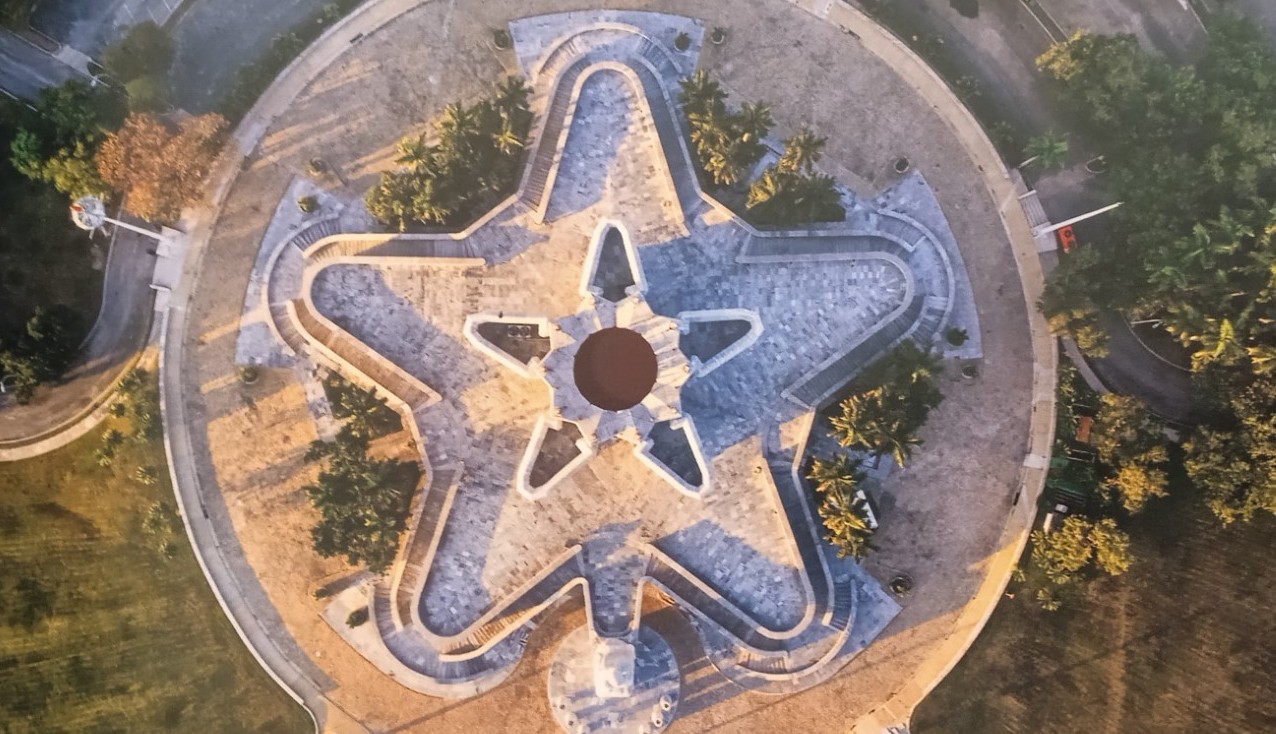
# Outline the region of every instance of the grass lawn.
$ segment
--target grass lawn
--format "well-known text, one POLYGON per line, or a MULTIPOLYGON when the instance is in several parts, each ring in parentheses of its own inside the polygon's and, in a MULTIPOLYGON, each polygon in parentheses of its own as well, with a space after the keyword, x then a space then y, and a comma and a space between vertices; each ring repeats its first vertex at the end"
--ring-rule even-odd
POLYGON ((1010 732, 1276 732, 1276 629, 1271 612, 1276 608, 1276 567, 1268 563, 1276 543, 1276 518, 1267 517, 1223 528, 1199 499, 1177 481, 1171 497, 1154 501, 1128 524, 1135 564, 1125 576, 1091 582, 1082 597, 1071 599, 1056 613, 1040 611, 1027 593, 1003 600, 967 656, 915 712, 912 729, 915 734, 1010 732))
MULTIPOLYGON (((92 455, 101 444, 100 432, 94 432, 66 448, 22 463, 0 464, 0 732, 7 734, 93 732, 303 733, 313 730, 308 716, 261 670, 225 619, 197 565, 173 506, 161 443, 127 440, 110 468, 100 468, 92 455), (156 467, 159 481, 148 487, 134 477, 139 465, 156 467)), ((111 427, 131 433, 126 419, 111 419, 111 427)))

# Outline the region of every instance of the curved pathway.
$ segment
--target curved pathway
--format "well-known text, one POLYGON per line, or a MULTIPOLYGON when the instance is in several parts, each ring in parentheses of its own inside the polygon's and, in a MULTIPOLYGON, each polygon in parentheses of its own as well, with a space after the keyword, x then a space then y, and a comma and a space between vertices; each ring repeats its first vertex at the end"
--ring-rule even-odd
POLYGON ((153 292, 149 286, 156 259, 147 252, 155 245, 151 239, 121 230, 111 246, 104 277, 102 301, 97 319, 83 346, 83 353, 61 382, 38 389, 33 401, 25 406, 0 401, 0 462, 16 461, 42 454, 65 445, 91 430, 105 417, 105 409, 118 381, 140 358, 152 325, 153 292))
MULTIPOLYGON (((993 486, 989 502, 1009 509, 1009 519, 992 535, 961 536, 962 528, 922 528, 909 523, 907 511, 882 536, 883 549, 867 566, 881 578, 890 562, 920 562, 906 547, 974 543, 991 551, 966 560, 973 548, 954 546, 954 557, 935 556, 930 562, 955 571, 937 576, 918 568, 919 591, 882 641, 853 662, 849 670, 826 686, 760 704, 700 678, 700 709, 684 707, 685 726, 727 722, 764 729, 780 720, 828 727, 828 712, 878 701, 860 725, 903 723, 914 705, 956 662, 991 613, 1025 540, 1043 478, 1053 423, 1054 343, 1031 307, 1040 293, 1041 277, 1028 227, 992 146, 952 93, 906 48, 860 14, 843 5, 824 0, 798 4, 855 33, 863 47, 894 70, 926 102, 959 143, 965 158, 937 157, 925 173, 945 186, 944 199, 968 256, 981 311, 987 315, 985 378, 967 387, 958 382, 927 433, 939 447, 887 482, 903 510, 928 480, 946 483, 948 494, 933 493, 927 501, 945 509, 960 487, 993 486), (1017 409, 991 404, 992 395, 1032 397, 1031 417, 998 424, 1017 409), (1000 237, 985 229, 989 215, 1005 226, 1015 264, 1011 266, 1000 237), (945 434, 984 438, 986 445, 960 447, 938 439, 945 434), (1026 384, 1022 373, 1028 341, 1034 366, 1026 384), (1027 453, 1019 426, 1032 422, 1027 453), (966 189, 973 181, 983 181, 984 193, 966 189), (1025 314, 1031 339, 1019 336, 1025 314), (893 666, 914 671, 903 678, 893 666)), ((223 365, 205 365, 189 355, 234 327, 202 313, 189 314, 214 228, 245 158, 264 138, 272 161, 289 145, 288 127, 266 139, 266 132, 306 86, 361 38, 419 4, 411 0, 382 0, 369 4, 330 31, 276 81, 235 133, 240 149, 227 155, 218 168, 212 206, 186 228, 195 234, 183 278, 164 328, 161 366, 166 440, 184 520, 203 568, 233 624, 266 669, 333 732, 362 730, 336 704, 354 706, 377 728, 461 730, 515 700, 524 686, 504 686, 483 699, 482 709, 393 696, 394 690, 369 690, 357 679, 363 669, 337 670, 349 656, 335 646, 324 650, 325 667, 343 680, 328 680, 297 643, 298 623, 285 624, 271 600, 282 588, 252 573, 220 484, 231 481, 207 470, 210 450, 204 432, 210 391, 216 389, 223 365)), ((709 9, 697 3, 667 0, 658 9, 695 16, 710 15, 706 26, 746 17, 758 20, 733 32, 733 42, 782 59, 794 44, 774 44, 775 35, 798 33, 812 58, 846 54, 868 66, 872 61, 843 34, 821 29, 775 0, 739 0, 709 9)), ((717 69, 733 89, 768 95, 778 111, 802 116, 804 98, 814 101, 808 115, 828 114, 795 69, 791 85, 777 84, 775 57, 751 58, 752 69, 712 55, 704 63, 717 69)), ((515 16, 558 10, 563 2, 543 0, 533 8, 512 2, 504 9, 471 8, 463 19, 453 4, 429 3, 414 20, 442 33, 464 33, 475 44, 504 13, 515 16)), ((854 142, 876 152, 867 160, 832 123, 830 157, 881 178, 876 157, 892 145, 867 130, 854 142)), ((544 701, 524 700, 531 718, 512 716, 498 728, 531 729, 543 724, 544 701)), ((912 145, 925 149, 929 127, 911 132, 912 145)), ((872 67, 865 83, 898 84, 872 67)), ((390 33, 377 41, 403 43, 403 35, 390 33)), ((307 650, 321 633, 306 628, 307 650)), ((228 252, 211 265, 219 270, 230 262, 228 252)), ((342 69, 357 76, 361 67, 343 61, 342 69)), ((918 110, 918 124, 930 124, 918 110)))

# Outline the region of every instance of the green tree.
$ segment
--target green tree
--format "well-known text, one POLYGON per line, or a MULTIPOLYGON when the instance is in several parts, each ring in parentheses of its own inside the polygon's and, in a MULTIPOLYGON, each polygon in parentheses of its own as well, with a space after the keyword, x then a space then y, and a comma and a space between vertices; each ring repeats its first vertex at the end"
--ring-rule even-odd
POLYGON ((60 191, 74 197, 89 193, 100 194, 108 190, 93 165, 93 159, 104 133, 119 122, 121 110, 112 92, 103 88, 92 88, 84 82, 73 80, 62 85, 42 90, 35 103, 35 111, 20 119, 18 128, 10 144, 11 162, 16 170, 31 179, 51 184, 60 191))
POLYGON ((827 138, 815 134, 809 128, 803 127, 798 134, 785 140, 785 147, 784 152, 777 164, 777 168, 780 172, 809 174, 813 172, 814 166, 822 157, 824 149, 827 143, 827 138))
POLYGON ((493 96, 469 106, 459 103, 448 104, 435 128, 437 142, 431 145, 424 135, 407 136, 398 144, 396 161, 404 170, 386 172, 365 197, 369 212, 383 223, 402 231, 417 225, 453 226, 468 220, 497 203, 517 181, 518 161, 530 131, 532 117, 528 104, 530 90, 520 78, 511 77, 498 86, 493 96))
POLYGON ((679 80, 680 89, 679 100, 682 105, 687 116, 703 113, 715 109, 725 109, 727 96, 717 81, 712 79, 706 71, 701 69, 691 76, 679 80))
POLYGON ((809 471, 807 477, 813 484, 816 491, 822 493, 835 486, 854 487, 862 477, 859 471, 860 462, 851 458, 847 455, 838 453, 832 460, 815 458, 809 471))
POLYGON ((1056 586, 1065 586, 1081 579, 1083 570, 1092 568, 1111 576, 1122 575, 1132 564, 1128 535, 1119 529, 1113 519, 1109 518, 1093 521, 1074 515, 1066 518, 1054 532, 1034 531, 1031 536, 1032 550, 1030 558, 1035 570, 1043 575, 1047 582, 1056 586))
POLYGON ((1046 169, 1064 167, 1069 147, 1067 136, 1055 133, 1051 131, 1030 139, 1025 150, 1030 162, 1036 162, 1046 169))
POLYGON ((374 459, 368 455, 368 440, 345 426, 333 442, 316 441, 307 453, 307 459, 325 463, 317 481, 304 489, 321 518, 311 533, 314 549, 323 557, 344 556, 351 565, 364 565, 373 572, 382 572, 392 563, 397 551, 399 538, 405 527, 409 504, 419 476, 417 465, 411 463, 374 459))
POLYGON ((881 455, 890 454, 901 467, 910 459, 914 447, 922 443, 917 433, 927 420, 930 411, 942 401, 942 394, 932 378, 938 363, 935 356, 906 341, 867 370, 856 382, 863 387, 839 404, 839 411, 830 418, 833 435, 843 447, 855 448, 881 455))
POLYGON ((823 492, 818 510, 820 516, 825 527, 825 539, 836 548, 839 558, 853 558, 860 561, 871 548, 870 541, 874 531, 867 518, 866 503, 850 488, 839 486, 832 486, 823 492))
POLYGON ((838 454, 833 460, 815 459, 808 476, 820 498, 818 512, 825 528, 825 539, 837 549, 839 557, 861 559, 871 546, 870 542, 874 529, 870 523, 866 501, 860 498, 857 489, 864 476, 859 470, 860 463, 844 454, 838 454))
POLYGON ((163 78, 167 74, 174 55, 174 43, 168 32, 154 22, 146 21, 129 28, 124 36, 104 49, 101 55, 101 62, 107 73, 123 84, 145 77, 163 78))
POLYGON ((1087 246, 1061 258, 1059 264, 1048 279, 1038 306, 1046 317, 1052 333, 1073 338, 1083 353, 1093 356, 1107 356, 1109 337, 1102 324, 1102 314, 1114 300, 1114 292, 1118 289, 1105 262, 1104 253, 1096 247, 1087 246))
POLYGON ((1148 500, 1165 496, 1167 492, 1168 477, 1163 470, 1136 463, 1119 467, 1116 473, 1105 482, 1105 487, 1116 496, 1127 511, 1134 513, 1141 511, 1148 500))

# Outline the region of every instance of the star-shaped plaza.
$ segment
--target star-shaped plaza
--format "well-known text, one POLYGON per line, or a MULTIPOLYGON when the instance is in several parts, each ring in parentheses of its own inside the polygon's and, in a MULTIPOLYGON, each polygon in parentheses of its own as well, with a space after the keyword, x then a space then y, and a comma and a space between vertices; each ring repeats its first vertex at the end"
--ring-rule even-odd
POLYGON ((651 609, 672 606, 690 617, 708 659, 726 677, 746 689, 788 693, 825 681, 871 642, 900 609, 874 578, 826 544, 803 472, 818 413, 858 371, 905 338, 930 347, 950 325, 980 331, 960 255, 929 187, 918 174, 900 175, 891 189, 871 200, 840 186, 846 221, 786 230, 758 230, 702 189, 695 172, 677 99, 678 81, 693 74, 705 29, 692 19, 643 13, 565 14, 517 20, 509 25, 519 64, 532 89, 536 121, 517 191, 460 233, 390 234, 358 230, 367 217, 353 208, 319 217, 285 236, 266 240, 249 291, 239 342, 240 361, 266 366, 321 365, 385 397, 402 415, 426 476, 392 569, 338 595, 324 616, 333 621, 366 604, 372 623, 332 628, 395 683, 428 695, 466 698, 490 690, 512 674, 535 627, 564 607, 583 602, 585 625, 563 642, 546 684, 554 717, 568 731, 657 731, 672 723, 680 699, 678 665, 664 638, 643 620, 651 609), (691 50, 675 49, 669 39, 685 32, 691 50))

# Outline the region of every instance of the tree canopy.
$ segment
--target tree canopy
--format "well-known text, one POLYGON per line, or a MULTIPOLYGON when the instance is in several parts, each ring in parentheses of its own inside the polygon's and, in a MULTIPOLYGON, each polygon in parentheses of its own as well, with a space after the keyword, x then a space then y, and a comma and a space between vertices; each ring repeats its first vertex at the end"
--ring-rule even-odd
POLYGON ((403 169, 383 173, 379 183, 368 192, 366 199, 369 212, 383 223, 403 231, 414 225, 458 226, 493 206, 511 190, 517 179, 519 161, 529 133, 532 117, 528 104, 531 91, 520 77, 511 77, 497 87, 493 95, 470 106, 458 102, 446 106, 442 119, 435 126, 436 142, 431 143, 424 134, 406 137, 399 142, 397 162, 403 169))
POLYGON ((833 178, 813 171, 827 141, 806 128, 785 141, 785 149, 777 163, 768 167, 749 185, 748 175, 768 151, 764 139, 775 125, 769 105, 759 102, 742 104, 735 112, 727 106, 728 96, 706 71, 701 70, 680 81, 680 101, 687 122, 695 160, 703 180, 716 187, 727 188, 748 184, 744 214, 757 225, 782 225, 841 220, 846 216, 833 178))
POLYGON ((24 115, 10 144, 11 163, 16 170, 31 179, 47 183, 73 198, 88 194, 105 194, 108 188, 99 175, 93 161, 99 144, 108 131, 118 125, 122 115, 120 100, 105 87, 94 88, 79 80, 72 80, 62 85, 42 90, 35 103, 35 111, 24 115))
POLYGON ((106 71, 120 83, 126 84, 142 77, 163 77, 168 71, 174 55, 174 43, 168 32, 152 21, 145 21, 129 28, 124 36, 104 49, 101 55, 101 62, 106 71))
POLYGON ((818 511, 825 529, 825 538, 837 551, 839 557, 861 559, 870 548, 870 541, 875 529, 869 524, 866 502, 856 491, 863 479, 859 462, 842 453, 831 460, 816 458, 807 476, 812 482, 820 500, 818 511))
MULTIPOLYGON (((1226 521, 1249 518, 1257 511, 1276 512, 1276 489, 1269 457, 1276 456, 1276 438, 1264 424, 1275 404, 1269 398, 1271 372, 1276 360, 1276 53, 1255 28, 1234 17, 1220 16, 1212 21, 1207 50, 1194 64, 1178 66, 1140 48, 1133 36, 1077 35, 1049 50, 1038 62, 1065 106, 1076 113, 1081 130, 1103 144, 1113 198, 1125 204, 1113 213, 1110 238, 1064 258, 1050 278, 1040 304, 1055 331, 1075 336, 1083 350, 1101 354, 1105 338, 1099 313, 1110 310, 1130 319, 1155 319, 1191 351, 1196 384, 1209 405, 1202 425, 1185 446, 1188 476, 1206 496, 1215 512, 1226 521)), ((1162 483, 1152 462, 1132 462, 1134 467, 1117 473, 1112 485, 1133 498, 1162 483)))
POLYGON ((409 462, 374 459, 368 454, 368 437, 345 426, 332 442, 315 441, 307 454, 308 460, 325 462, 316 483, 306 486, 305 491, 322 518, 311 532, 314 549, 323 557, 344 556, 351 565, 365 565, 370 571, 381 572, 388 568, 397 553, 399 537, 406 525, 407 512, 419 475, 418 466, 409 462))
POLYGON ((38 385, 58 379, 72 363, 84 333, 83 321, 77 313, 65 306, 54 306, 46 309, 38 308, 20 333, 0 337, 0 373, 11 378, 12 382, 5 387, 13 390, 20 401, 29 400, 38 385))
POLYGON ((842 402, 830 419, 834 436, 843 447, 859 449, 881 455, 890 454, 900 466, 905 464, 921 440, 916 434, 927 420, 930 411, 942 401, 942 394, 932 378, 938 365, 936 357, 909 341, 905 341, 865 371, 855 382, 861 387, 842 402))
POLYGON ((129 210, 148 221, 173 222, 180 217, 182 209, 202 197, 204 181, 221 148, 226 132, 227 121, 216 113, 184 118, 175 124, 148 113, 134 113, 129 115, 120 129, 106 137, 97 156, 97 167, 104 181, 127 196, 129 210))

